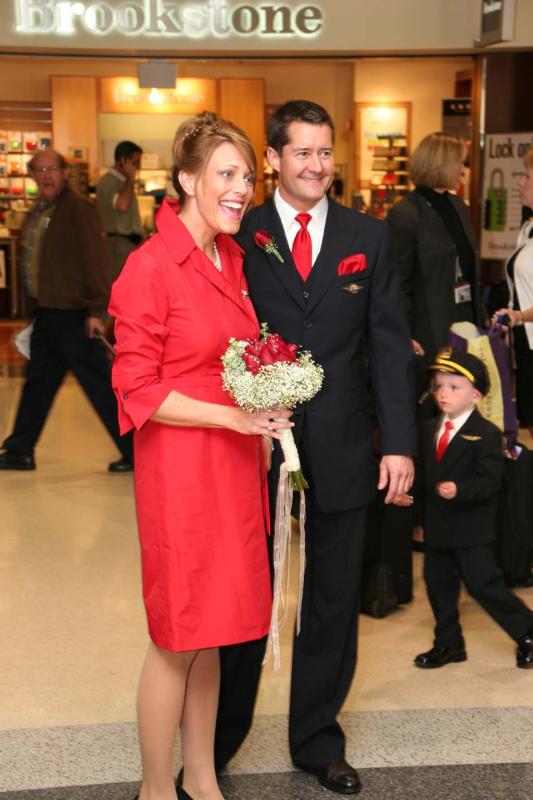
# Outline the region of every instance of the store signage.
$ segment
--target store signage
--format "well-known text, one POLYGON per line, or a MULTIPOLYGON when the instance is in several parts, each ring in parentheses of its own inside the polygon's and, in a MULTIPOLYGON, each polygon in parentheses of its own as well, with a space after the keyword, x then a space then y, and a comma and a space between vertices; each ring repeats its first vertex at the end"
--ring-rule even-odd
POLYGON ((215 111, 217 106, 216 97, 216 81, 212 79, 181 78, 176 80, 174 89, 144 89, 140 87, 137 79, 129 77, 102 77, 100 81, 100 111, 107 113, 146 113, 175 114, 180 115, 197 113, 205 109, 215 111))
POLYGON ((504 41, 512 40, 514 36, 515 0, 482 0, 481 5, 481 33, 480 40, 482 45, 491 44, 504 41))
POLYGON ((508 259, 515 249, 518 233, 520 229, 522 209, 518 181, 526 172, 522 159, 533 146, 533 132, 525 133, 487 134, 485 144, 483 184, 483 225, 481 235, 481 257, 487 259, 508 259))
POLYGON ((311 38, 320 34, 324 26, 324 14, 319 6, 304 4, 296 7, 280 4, 235 3, 228 0, 210 0, 206 2, 180 2, 165 0, 89 0, 85 2, 78 0, 15 0, 16 16, 16 32, 20 34, 55 34, 65 36, 85 32, 98 36, 113 34, 194 38, 239 36, 255 36, 286 39, 291 36, 311 38))

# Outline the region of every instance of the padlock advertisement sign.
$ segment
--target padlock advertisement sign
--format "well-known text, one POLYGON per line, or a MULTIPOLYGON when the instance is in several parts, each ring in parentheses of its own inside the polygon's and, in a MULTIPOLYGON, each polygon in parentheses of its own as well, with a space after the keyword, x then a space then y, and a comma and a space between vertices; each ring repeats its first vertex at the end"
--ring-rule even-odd
POLYGON ((481 237, 481 258, 507 260, 515 250, 517 237, 521 225, 521 206, 520 195, 517 184, 520 177, 526 173, 522 158, 533 145, 533 133, 510 133, 508 134, 487 134, 485 144, 483 182, 483 221, 481 237))

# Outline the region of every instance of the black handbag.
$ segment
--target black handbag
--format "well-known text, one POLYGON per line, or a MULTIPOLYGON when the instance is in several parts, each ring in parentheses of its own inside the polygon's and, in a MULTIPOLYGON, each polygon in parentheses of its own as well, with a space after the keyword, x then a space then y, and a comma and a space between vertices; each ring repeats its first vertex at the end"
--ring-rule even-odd
POLYGON ((377 564, 369 568, 365 576, 363 584, 363 592, 361 608, 362 611, 378 619, 384 617, 397 608, 399 604, 395 589, 392 569, 390 565, 382 563, 383 564, 377 564))
POLYGON ((533 454, 525 446, 516 460, 506 459, 504 476, 495 519, 496 537, 494 548, 496 561, 502 570, 508 586, 531 585, 532 575, 531 571, 533 539, 533 454))

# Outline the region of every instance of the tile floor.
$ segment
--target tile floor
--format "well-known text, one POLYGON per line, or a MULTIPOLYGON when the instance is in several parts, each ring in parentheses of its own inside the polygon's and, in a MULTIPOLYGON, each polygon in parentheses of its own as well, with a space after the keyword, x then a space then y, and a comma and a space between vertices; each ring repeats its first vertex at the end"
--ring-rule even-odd
MULTIPOLYGON (((135 688, 147 641, 140 591, 138 557, 131 475, 108 475, 106 465, 118 455, 74 380, 68 380, 60 391, 37 451, 38 470, 33 473, 0 473, 0 800, 128 800, 134 793, 140 773, 134 717, 135 688)), ((343 723, 348 733, 348 759, 361 768, 365 786, 361 796, 374 800, 527 800, 533 798, 533 672, 515 669, 513 642, 466 596, 461 600, 469 661, 436 671, 420 672, 412 666, 412 657, 431 643, 432 621, 420 576, 420 559, 415 555, 415 601, 381 621, 362 616, 360 654, 357 676, 345 706, 343 723)), ((283 633, 282 670, 264 669, 254 729, 221 783, 227 800, 274 797, 278 800, 331 797, 312 777, 293 771, 287 754, 286 727, 291 625, 283 633)), ((0 435, 10 430, 21 380, 0 376, 0 435)), ((533 589, 521 589, 518 594, 532 607, 533 589)))

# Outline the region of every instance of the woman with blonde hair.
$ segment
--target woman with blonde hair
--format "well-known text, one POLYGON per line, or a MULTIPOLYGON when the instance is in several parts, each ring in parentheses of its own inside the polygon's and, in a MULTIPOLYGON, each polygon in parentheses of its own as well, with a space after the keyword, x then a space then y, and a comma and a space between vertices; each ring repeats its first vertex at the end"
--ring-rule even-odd
POLYGON ((509 307, 500 309, 495 314, 494 318, 506 316, 509 324, 513 329, 513 344, 516 368, 516 388, 517 414, 521 427, 527 427, 533 437, 533 148, 528 151, 523 160, 526 172, 518 181, 522 204, 530 213, 520 229, 517 241, 517 247, 506 265, 506 274, 509 290, 509 307))
POLYGON ((466 151, 464 143, 461 139, 439 132, 426 135, 414 151, 410 165, 410 175, 415 189, 390 210, 387 218, 390 228, 391 246, 400 274, 401 284, 417 362, 417 396, 423 393, 427 383, 427 366, 432 363, 439 347, 447 344, 450 325, 460 321, 470 321, 478 325, 482 324, 483 316, 479 285, 479 276, 475 237, 465 203, 451 191, 456 190, 461 178, 466 151))
POLYGON ((115 318, 116 350, 113 376, 122 433, 134 428, 136 505, 141 548, 143 591, 151 641, 140 680, 138 695, 138 720, 143 770, 140 800, 176 800, 171 760, 177 732, 180 727, 185 774, 177 795, 184 800, 222 800, 214 769, 213 745, 220 676, 218 647, 261 638, 268 632, 271 612, 270 581, 266 537, 268 515, 265 459, 262 436, 279 438, 278 430, 289 427, 288 412, 250 414, 236 407, 222 387, 220 358, 232 337, 243 339, 258 336, 259 328, 242 270, 242 252, 232 238, 253 198, 256 160, 249 138, 233 124, 205 111, 181 125, 173 142, 174 180, 181 202, 164 201, 156 220, 157 233, 131 255, 113 288, 109 312, 115 318))

